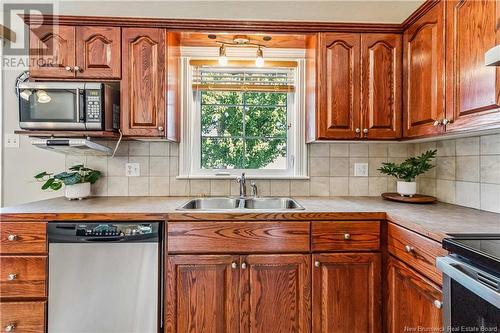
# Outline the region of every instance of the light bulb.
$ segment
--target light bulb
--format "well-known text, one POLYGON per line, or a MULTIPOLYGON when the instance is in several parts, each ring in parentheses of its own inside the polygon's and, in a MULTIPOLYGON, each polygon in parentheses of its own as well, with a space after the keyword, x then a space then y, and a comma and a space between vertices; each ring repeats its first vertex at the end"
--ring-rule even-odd
POLYGON ((257 67, 262 67, 264 66, 264 62, 263 53, 262 49, 259 47, 257 51, 257 58, 255 59, 255 63, 257 67))
POLYGON ((224 66, 225 66, 228 64, 228 60, 226 54, 226 49, 224 44, 221 44, 220 48, 219 49, 219 56, 218 61, 219 65, 224 66))
POLYGON ((29 101, 29 99, 32 93, 31 90, 25 89, 20 92, 20 96, 27 101, 29 101))
POLYGON ((39 103, 43 104, 48 103, 51 101, 51 97, 45 92, 47 91, 42 90, 38 90, 36 94, 37 94, 37 99, 38 103, 39 103))

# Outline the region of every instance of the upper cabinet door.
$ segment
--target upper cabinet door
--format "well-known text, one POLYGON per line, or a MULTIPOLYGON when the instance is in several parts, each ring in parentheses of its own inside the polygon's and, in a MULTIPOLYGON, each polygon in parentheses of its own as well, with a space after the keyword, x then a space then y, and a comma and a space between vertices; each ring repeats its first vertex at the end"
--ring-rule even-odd
POLYGON ((121 84, 121 129, 124 135, 133 136, 143 136, 156 137, 165 135, 165 122, 166 106, 165 102, 166 88, 165 82, 166 76, 166 61, 165 57, 166 47, 166 33, 164 29, 146 28, 123 28, 122 33, 122 49, 123 69, 121 84))
POLYGON ((480 126, 483 128, 500 122, 500 67, 487 67, 484 63, 484 55, 486 51, 500 42, 500 29, 497 30, 497 26, 499 1, 483 0, 446 1, 447 47, 446 65, 447 77, 447 103, 446 118, 452 123, 447 126, 447 130, 469 129, 480 126))
POLYGON ((252 255, 242 258, 241 275, 241 288, 242 306, 240 311, 241 317, 241 327, 240 332, 251 333, 269 333, 273 332, 310 333, 310 255, 284 255, 252 255))
POLYGON ((444 127, 437 124, 445 118, 445 94, 445 57, 444 2, 440 2, 406 30, 403 37, 404 41, 404 63, 405 69, 403 97, 404 104, 403 125, 405 137, 416 137, 437 134, 444 132, 444 127))
POLYGON ((174 256, 170 255, 167 259, 167 273, 165 323, 166 333, 231 333, 238 332, 238 311, 239 307, 238 288, 239 270, 235 268, 239 266, 239 257, 227 255, 182 255, 174 256))
POLYGON ((75 54, 75 28, 70 26, 60 26, 44 25, 30 30, 30 55, 33 59, 30 62, 30 76, 38 78, 74 78, 75 54))
POLYGON ((120 40, 121 42, 120 28, 116 27, 76 27, 76 62, 77 70, 75 70, 77 77, 84 78, 100 78, 119 79, 121 75, 121 59, 120 40))
POLYGON ((332 33, 320 34, 319 50, 320 54, 318 70, 319 98, 319 108, 316 121, 318 139, 352 139, 359 137, 360 127, 360 34, 332 33))
POLYGON ((338 253, 334 254, 313 254, 314 265, 313 270, 313 333, 376 333, 381 332, 381 261, 379 253, 338 253))
POLYGON ((362 129, 362 136, 366 138, 379 139, 384 139, 399 138, 401 135, 401 79, 402 57, 402 43, 400 35, 392 34, 363 34, 361 37, 362 99, 362 112, 363 116, 362 129))

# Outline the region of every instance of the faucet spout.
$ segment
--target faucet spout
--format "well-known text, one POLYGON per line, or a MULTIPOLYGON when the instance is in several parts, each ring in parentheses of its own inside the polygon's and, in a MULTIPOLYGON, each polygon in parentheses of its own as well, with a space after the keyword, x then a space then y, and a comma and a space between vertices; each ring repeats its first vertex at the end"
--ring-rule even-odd
POLYGON ((245 174, 244 172, 240 175, 242 176, 237 177, 237 179, 236 179, 239 184, 240 199, 241 198, 245 198, 246 196, 246 181, 245 174))

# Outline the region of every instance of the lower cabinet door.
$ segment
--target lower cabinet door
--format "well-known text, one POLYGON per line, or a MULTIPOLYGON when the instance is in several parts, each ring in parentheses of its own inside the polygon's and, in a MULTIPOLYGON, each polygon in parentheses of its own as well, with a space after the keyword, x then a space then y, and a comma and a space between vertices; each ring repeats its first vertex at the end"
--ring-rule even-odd
POLYGON ((238 311, 239 305, 238 289, 239 281, 239 256, 223 255, 177 255, 167 257, 167 272, 165 326, 167 333, 234 333, 239 331, 238 311))
POLYGON ((42 301, 36 302, 4 302, 0 303, 0 328, 2 332, 42 333, 45 332, 45 317, 46 302, 42 301))
POLYGON ((310 255, 279 254, 281 255, 250 255, 241 258, 241 285, 240 283, 242 301, 241 306, 241 332, 248 333, 305 333, 310 331, 310 255))
POLYGON ((333 254, 313 254, 313 277, 312 286, 313 294, 312 325, 314 333, 376 333, 381 332, 381 259, 379 253, 337 253, 333 254))
POLYGON ((442 296, 440 288, 429 280, 414 271, 408 266, 391 257, 388 261, 388 333, 413 332, 439 332, 442 326, 441 309, 440 311, 442 296))

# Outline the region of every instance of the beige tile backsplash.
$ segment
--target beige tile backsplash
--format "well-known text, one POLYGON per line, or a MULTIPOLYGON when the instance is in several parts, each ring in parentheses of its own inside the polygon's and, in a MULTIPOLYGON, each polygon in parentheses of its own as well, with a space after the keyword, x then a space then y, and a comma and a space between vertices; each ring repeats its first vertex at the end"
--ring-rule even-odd
MULTIPOLYGON (((500 134, 421 143, 317 143, 308 145, 308 162, 310 180, 254 180, 261 196, 378 196, 384 192, 396 190, 396 182, 393 178, 382 175, 377 170, 383 161, 399 162, 429 149, 437 149, 436 167, 418 178, 419 193, 437 196, 440 201, 496 212, 500 212, 500 134), (354 177, 354 163, 369 163, 369 177, 354 177)), ((239 191, 238 184, 233 180, 195 180, 177 179, 179 160, 179 144, 164 142, 134 142, 121 142, 115 157, 75 156, 66 156, 66 163, 68 167, 77 163, 84 163, 103 172, 104 176, 93 187, 93 194, 101 196, 119 196, 123 195, 138 196, 209 196, 237 195, 239 191), (141 177, 125 177, 125 166, 127 162, 140 163, 141 177)), ((114 142, 108 144, 114 147, 114 142)))

